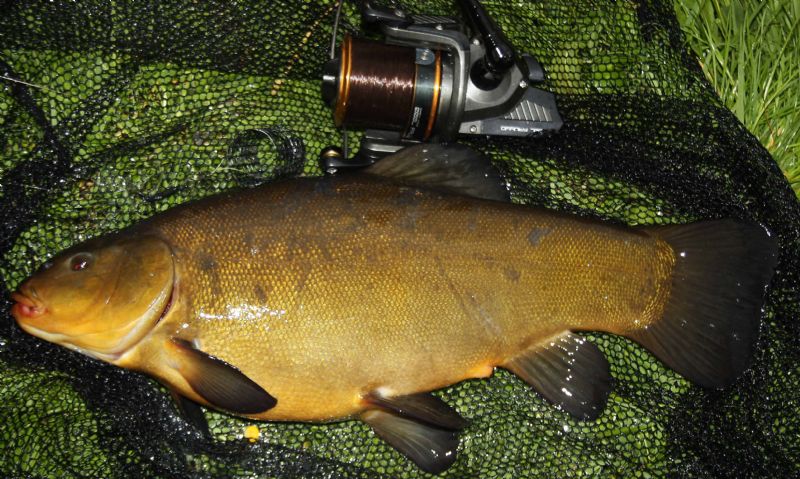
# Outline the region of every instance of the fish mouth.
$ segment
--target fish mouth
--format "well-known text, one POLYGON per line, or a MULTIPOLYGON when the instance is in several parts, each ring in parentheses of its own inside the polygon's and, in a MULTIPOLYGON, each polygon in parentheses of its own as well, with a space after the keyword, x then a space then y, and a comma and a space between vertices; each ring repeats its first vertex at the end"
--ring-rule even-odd
POLYGON ((15 302, 10 311, 13 316, 18 319, 23 318, 31 319, 39 317, 46 313, 46 307, 32 298, 33 295, 20 290, 21 291, 16 291, 11 294, 11 300, 15 302))

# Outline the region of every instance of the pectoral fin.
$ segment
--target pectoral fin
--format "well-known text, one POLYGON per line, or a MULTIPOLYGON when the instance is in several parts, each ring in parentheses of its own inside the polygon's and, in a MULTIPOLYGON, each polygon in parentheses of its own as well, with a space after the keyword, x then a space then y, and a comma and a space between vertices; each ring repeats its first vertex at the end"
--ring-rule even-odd
POLYGON ((375 409, 364 412, 360 418, 369 425, 379 437, 411 460, 424 471, 435 474, 444 471, 455 461, 459 441, 457 432, 439 428, 380 409, 375 409))
POLYGON ((568 332, 555 338, 545 345, 530 350, 502 365, 517 375, 548 400, 562 409, 579 419, 588 420, 597 418, 603 410, 612 386, 608 362, 596 345, 579 335, 568 332))
POLYGON ((165 343, 172 365, 198 395, 215 407, 238 414, 256 414, 267 410, 275 406, 277 401, 262 388, 235 367, 217 358, 198 350, 187 340, 173 338, 165 343))
POLYGON ((184 419, 198 430, 204 437, 210 437, 210 433, 207 422, 200 405, 180 394, 177 390, 171 389, 171 396, 175 402, 177 410, 184 419))

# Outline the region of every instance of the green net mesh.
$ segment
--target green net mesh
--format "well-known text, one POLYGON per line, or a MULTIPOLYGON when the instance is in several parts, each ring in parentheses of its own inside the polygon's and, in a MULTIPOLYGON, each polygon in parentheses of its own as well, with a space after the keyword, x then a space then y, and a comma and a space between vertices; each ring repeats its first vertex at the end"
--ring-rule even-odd
MULTIPOLYGON (((177 414, 168 394, 152 380, 84 357, 22 334, 8 314, 10 291, 49 256, 80 240, 117 229, 188 200, 230 188, 255 185, 283 175, 321 174, 315 160, 318 150, 341 139, 319 94, 321 66, 327 58, 335 6, 332 1, 81 1, 0 2, 0 127, 0 267, 4 288, 0 326, 0 475, 14 477, 215 477, 336 478, 417 477, 425 475, 357 420, 325 425, 250 422, 207 411, 213 440, 204 439, 177 414)), ((731 388, 709 392, 691 385, 630 341, 611 335, 589 334, 608 357, 616 384, 604 414, 597 421, 579 422, 554 408, 513 375, 499 370, 492 379, 464 382, 437 393, 472 422, 461 439, 458 462, 442 476, 451 478, 676 477, 790 477, 800 468, 800 343, 798 281, 800 242, 800 207, 771 157, 719 102, 685 47, 670 3, 658 1, 529 0, 514 2, 486 0, 485 5, 518 49, 536 55, 549 74, 546 88, 556 93, 565 124, 560 134, 544 140, 476 139, 471 143, 487 153, 510 178, 515 201, 639 224, 682 222, 702 218, 735 217, 759 220, 778 236, 782 250, 765 313, 754 366, 731 388)), ((409 12, 453 15, 455 6, 448 0, 405 2, 409 12)), ((357 14, 346 4, 342 31, 358 32, 357 14)))

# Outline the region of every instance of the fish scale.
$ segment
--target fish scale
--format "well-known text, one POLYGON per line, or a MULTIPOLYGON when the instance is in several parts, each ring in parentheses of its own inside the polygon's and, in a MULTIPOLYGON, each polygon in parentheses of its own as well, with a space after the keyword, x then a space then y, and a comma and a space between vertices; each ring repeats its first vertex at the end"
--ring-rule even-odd
POLYGON ((655 239, 602 223, 586 222, 550 212, 405 186, 361 174, 323 179, 286 181, 264 188, 193 205, 191 215, 178 208, 145 225, 147 232, 156 232, 173 246, 178 283, 187 285, 180 295, 187 304, 183 314, 169 315, 152 333, 197 340, 201 349, 234 365, 280 400, 277 406, 258 417, 266 419, 321 420, 351 416, 363 408, 358 398, 375 387, 399 394, 433 390, 476 375, 535 344, 567 329, 597 329, 620 333, 630 329, 635 318, 646 325, 659 309, 653 302, 659 288, 666 289, 673 260, 669 246, 655 239), (207 268, 206 254, 214 257, 215 268, 207 268), (265 290, 267 301, 259 300, 256 287, 265 290))

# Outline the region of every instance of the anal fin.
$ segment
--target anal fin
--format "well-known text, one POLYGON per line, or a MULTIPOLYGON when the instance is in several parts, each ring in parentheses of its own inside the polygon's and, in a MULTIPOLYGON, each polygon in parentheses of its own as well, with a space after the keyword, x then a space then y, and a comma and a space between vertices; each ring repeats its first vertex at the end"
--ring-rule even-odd
POLYGON ((229 412, 241 414, 256 414, 270 409, 276 405, 277 401, 260 386, 235 367, 222 360, 197 349, 188 341, 175 338, 166 341, 166 348, 173 366, 177 370, 195 392, 213 406, 229 412))
POLYGON ((510 370, 530 385, 547 400, 579 419, 584 420, 596 419, 602 412, 612 387, 612 382, 608 362, 600 350, 590 341, 574 333, 567 332, 552 339, 549 343, 530 350, 506 362, 503 367, 510 370))

